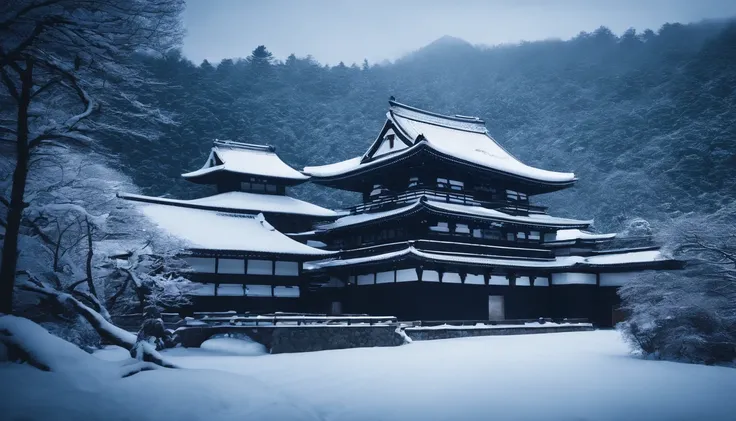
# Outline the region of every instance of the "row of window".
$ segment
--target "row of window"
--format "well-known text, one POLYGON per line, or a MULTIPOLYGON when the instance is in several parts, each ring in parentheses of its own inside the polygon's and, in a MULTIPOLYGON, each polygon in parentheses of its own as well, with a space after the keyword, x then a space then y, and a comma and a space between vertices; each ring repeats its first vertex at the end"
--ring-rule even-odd
POLYGON ((188 293, 193 296, 235 296, 258 297, 275 297, 298 298, 300 294, 299 286, 282 286, 260 285, 227 284, 202 283, 197 285, 188 293))
MULTIPOLYGON (((465 182, 446 178, 436 178, 436 184, 433 183, 436 188, 440 190, 447 190, 461 192, 465 190, 465 182)), ((505 190, 506 198, 508 200, 519 201, 527 201, 528 197, 527 194, 511 190, 505 190)), ((415 176, 409 177, 408 187, 409 189, 419 187, 430 187, 430 186, 420 181, 419 177, 415 176)), ((375 197, 387 192, 389 191, 383 186, 379 184, 375 184, 369 196, 371 197, 375 197)), ((498 191, 494 188, 484 186, 476 186, 476 190, 492 194, 495 198, 498 191)))
MULTIPOLYGON (((392 283, 407 282, 417 282, 421 279, 422 282, 436 282, 461 284, 486 285, 486 281, 484 275, 476 274, 466 274, 464 282, 462 276, 456 272, 440 272, 432 270, 402 269, 399 270, 378 272, 358 275, 353 275, 348 277, 348 284, 355 285, 368 285, 392 283)), ((488 277, 488 285, 493 285, 506 286, 510 285, 523 286, 549 286, 549 279, 546 277, 534 277, 533 282, 530 277, 526 276, 498 275, 492 275, 488 277)), ((334 287, 341 283, 333 282, 334 287)))
POLYGON ((435 225, 429 227, 430 231, 440 233, 451 234, 466 236, 470 236, 477 238, 496 240, 500 240, 504 238, 508 241, 537 242, 541 242, 541 235, 540 231, 525 231, 503 232, 501 230, 490 228, 472 228, 467 224, 462 224, 458 223, 453 225, 452 230, 449 222, 439 222, 435 225))
POLYGON ((524 193, 514 191, 510 190, 506 190, 506 194, 507 200, 518 201, 526 201, 528 200, 528 196, 524 193))
MULTIPOLYGON (((532 243, 542 243, 542 233, 539 231, 504 231, 494 228, 478 228, 472 227, 467 224, 451 224, 447 222, 439 222, 429 227, 429 231, 440 235, 470 237, 479 239, 492 240, 504 240, 513 242, 532 243)), ((371 244, 389 242, 393 240, 400 241, 408 237, 407 229, 402 228, 395 229, 383 229, 378 231, 344 239, 336 239, 332 241, 332 246, 340 248, 349 247, 358 247, 371 244)), ((549 241, 547 237, 555 233, 544 234, 545 241, 549 241)))
POLYGON ((225 258, 203 257, 189 257, 184 258, 195 272, 201 273, 235 274, 264 275, 299 276, 299 263, 292 261, 277 261, 258 259, 245 259, 225 258))
POLYGON ((277 186, 273 184, 269 184, 261 182, 241 182, 241 190, 243 191, 257 193, 273 193, 273 194, 277 193, 277 186))

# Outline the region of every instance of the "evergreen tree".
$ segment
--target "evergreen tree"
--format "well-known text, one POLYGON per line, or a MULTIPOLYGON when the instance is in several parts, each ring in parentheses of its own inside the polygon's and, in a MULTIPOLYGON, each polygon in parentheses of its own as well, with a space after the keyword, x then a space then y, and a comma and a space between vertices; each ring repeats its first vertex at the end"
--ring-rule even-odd
POLYGON ((273 56, 271 52, 267 50, 264 45, 259 45, 251 54, 248 59, 252 65, 257 66, 269 66, 273 60, 273 56))

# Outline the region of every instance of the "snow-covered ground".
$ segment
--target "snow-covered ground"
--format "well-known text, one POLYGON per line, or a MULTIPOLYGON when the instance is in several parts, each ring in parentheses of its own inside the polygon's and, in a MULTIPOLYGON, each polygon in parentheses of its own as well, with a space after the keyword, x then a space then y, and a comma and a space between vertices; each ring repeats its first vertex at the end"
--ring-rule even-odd
MULTIPOLYGON (((228 350, 243 350, 233 339, 213 341, 211 349, 175 349, 163 353, 168 360, 189 369, 148 371, 104 385, 87 385, 55 378, 59 375, 10 364, 0 365, 0 412, 6 420, 19 415, 41 413, 48 419, 96 418, 104 413, 108 419, 192 420, 197 419, 285 420, 298 419, 350 420, 668 420, 688 420, 731 421, 736 419, 736 369, 643 360, 631 356, 615 331, 585 332, 467 338, 418 342, 394 348, 367 348, 296 354, 229 355, 228 350), (59 394, 68 400, 63 405, 54 402, 59 394)), ((127 357, 125 350, 110 348, 96 353, 100 359, 115 360, 127 357)))

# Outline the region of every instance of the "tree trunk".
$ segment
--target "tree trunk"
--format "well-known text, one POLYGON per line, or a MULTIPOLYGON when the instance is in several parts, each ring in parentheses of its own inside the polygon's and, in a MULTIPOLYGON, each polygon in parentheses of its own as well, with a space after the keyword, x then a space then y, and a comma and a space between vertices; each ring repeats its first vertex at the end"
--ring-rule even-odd
POLYGON ((88 287, 89 290, 92 295, 99 300, 99 296, 97 294, 93 279, 92 268, 93 251, 92 228, 90 224, 89 219, 85 216, 85 220, 87 231, 87 242, 88 248, 86 262, 86 272, 88 287))
POLYGON ((30 157, 29 142, 28 111, 31 99, 33 61, 26 59, 26 69, 20 74, 21 84, 21 90, 18 101, 16 152, 16 165, 13 175, 13 181, 10 202, 7 217, 7 224, 2 253, 2 265, 0 269, 0 313, 12 314, 13 294, 16 273, 18 253, 18 241, 23 211, 25 207, 24 200, 30 157))

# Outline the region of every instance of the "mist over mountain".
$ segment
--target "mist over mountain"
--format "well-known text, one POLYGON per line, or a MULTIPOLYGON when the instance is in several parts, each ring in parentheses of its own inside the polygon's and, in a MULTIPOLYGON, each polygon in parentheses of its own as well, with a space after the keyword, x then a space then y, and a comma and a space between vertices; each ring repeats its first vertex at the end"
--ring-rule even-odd
MULTIPOLYGON (((160 107, 177 113, 177 125, 165 128, 163 137, 146 143, 127 139, 107 139, 107 146, 119 155, 124 169, 147 194, 194 197, 211 192, 181 180, 179 174, 201 167, 214 138, 275 145, 281 158, 296 168, 331 163, 363 154, 383 124, 390 94, 406 104, 442 113, 472 115, 485 119, 491 136, 522 161, 544 169, 575 172, 580 181, 573 189, 532 198, 538 203, 549 205, 551 214, 594 219, 598 230, 618 230, 627 219, 639 217, 655 222, 691 212, 712 213, 731 206, 736 189, 736 40, 736 22, 727 20, 684 25, 672 24, 640 33, 631 30, 618 37, 605 27, 566 41, 552 40, 493 47, 474 46, 457 38, 446 36, 392 64, 323 66, 309 58, 290 57, 283 62, 274 61, 266 49, 257 49, 251 57, 193 64, 176 51, 163 60, 145 59, 149 71, 164 83, 140 93, 160 107)), ((300 197, 329 207, 348 206, 359 199, 353 195, 311 185, 294 189, 300 197)))

